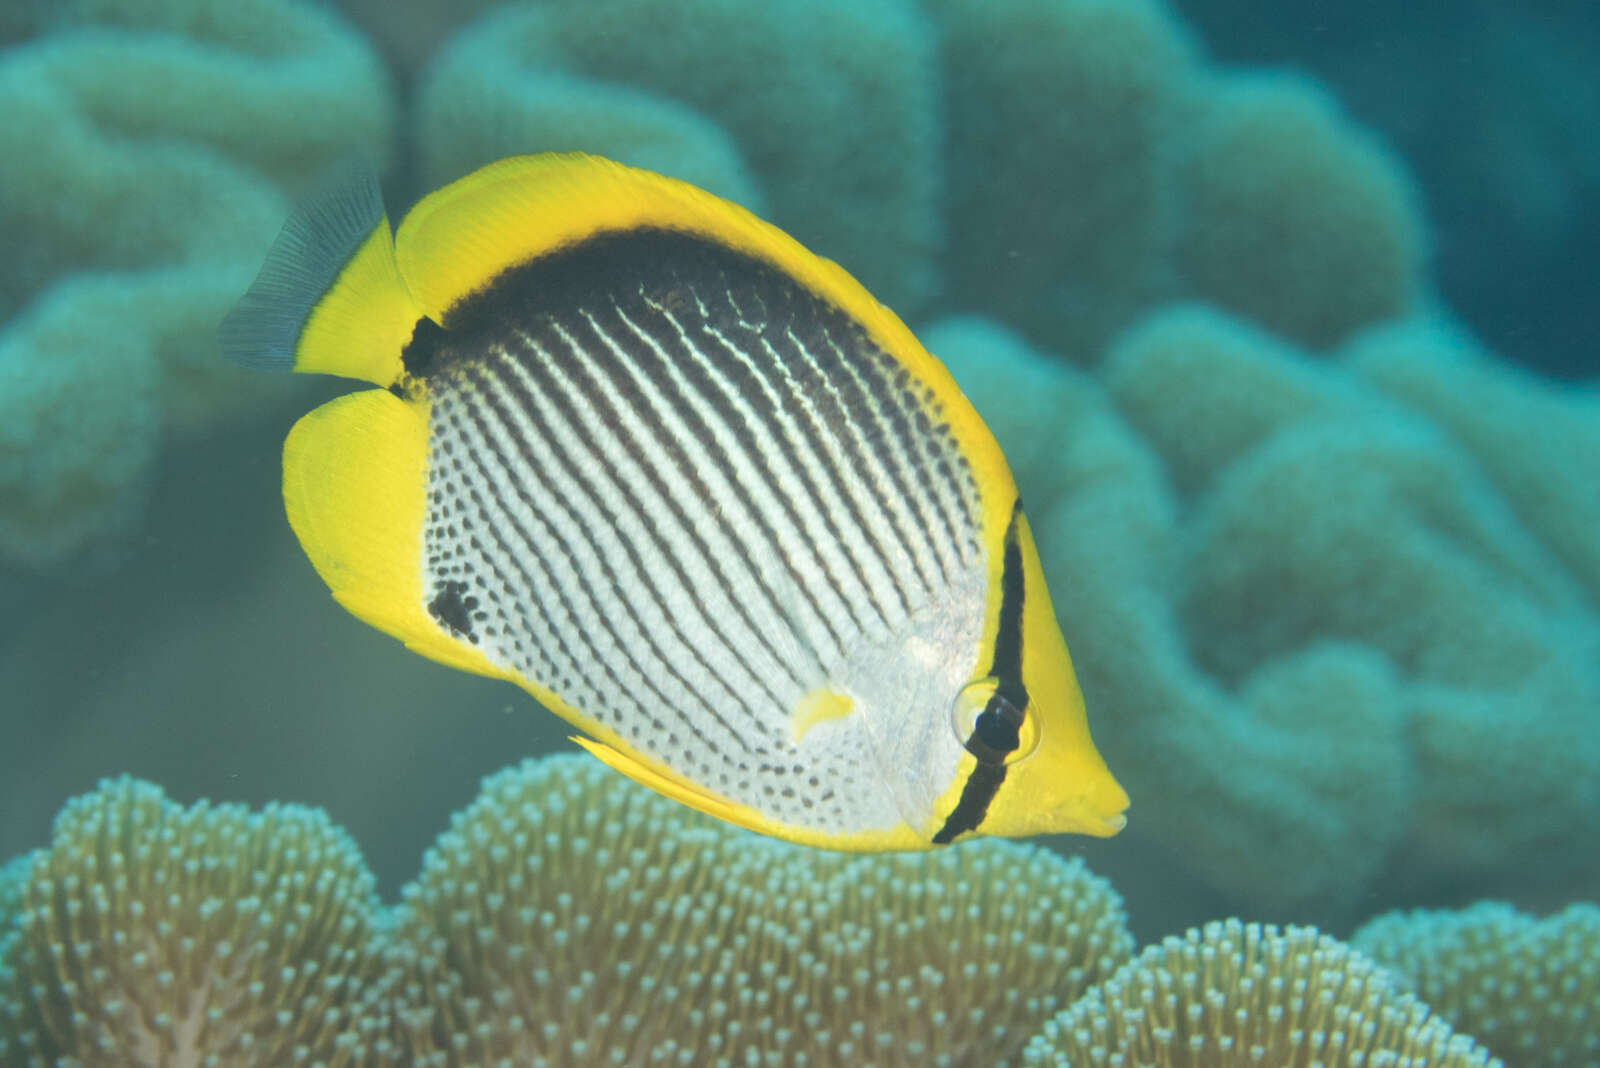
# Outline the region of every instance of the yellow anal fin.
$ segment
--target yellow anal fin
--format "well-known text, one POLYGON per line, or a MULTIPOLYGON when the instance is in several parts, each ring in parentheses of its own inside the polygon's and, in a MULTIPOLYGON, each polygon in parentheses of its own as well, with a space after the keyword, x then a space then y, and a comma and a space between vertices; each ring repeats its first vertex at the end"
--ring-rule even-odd
POLYGON ((798 827, 773 820, 756 809, 713 793, 702 786, 659 766, 654 766, 614 746, 581 736, 572 736, 572 740, 614 770, 667 797, 708 815, 748 830, 805 845, 834 850, 868 852, 928 849, 930 843, 903 824, 887 830, 844 830, 832 832, 817 828, 798 827))
POLYGON ((252 286, 220 326, 219 339, 224 353, 235 362, 259 368, 340 375, 388 386, 402 378, 402 352, 421 316, 402 282, 396 263, 393 238, 375 176, 365 171, 343 176, 298 208, 286 222, 252 286))
POLYGON ((681 777, 651 766, 617 748, 589 738, 575 735, 570 738, 612 769, 669 798, 724 821, 770 834, 775 832, 757 824, 771 824, 756 811, 713 793, 681 777))
POLYGON ((365 390, 333 399, 298 420, 284 446, 283 493, 289 522, 311 562, 336 599, 351 613, 434 660, 466 670, 497 677, 511 677, 469 643, 454 636, 427 614, 422 585, 422 562, 428 439, 427 401, 405 401, 384 390, 365 390))

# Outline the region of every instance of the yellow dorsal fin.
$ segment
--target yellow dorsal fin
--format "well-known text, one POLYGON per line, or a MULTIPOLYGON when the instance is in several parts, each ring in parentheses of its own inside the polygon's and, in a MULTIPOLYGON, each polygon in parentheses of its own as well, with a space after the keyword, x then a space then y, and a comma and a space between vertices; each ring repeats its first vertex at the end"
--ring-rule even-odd
POLYGON ((741 207, 680 180, 584 154, 547 154, 507 158, 467 175, 422 199, 402 220, 395 240, 400 272, 421 309, 437 321, 461 298, 484 286, 502 271, 601 232, 656 227, 696 234, 772 263, 808 288, 845 309, 870 329, 899 330, 893 341, 907 341, 921 351, 907 329, 841 267, 808 251, 790 236, 741 207))

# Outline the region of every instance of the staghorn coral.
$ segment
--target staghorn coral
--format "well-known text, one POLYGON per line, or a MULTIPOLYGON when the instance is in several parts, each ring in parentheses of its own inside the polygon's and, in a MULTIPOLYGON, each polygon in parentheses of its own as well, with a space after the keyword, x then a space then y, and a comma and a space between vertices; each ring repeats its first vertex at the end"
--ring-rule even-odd
POLYGON ((50 846, 22 859, 13 911, 0 914, 6 934, 0 938, 0 1060, 9 1065, 261 1065, 362 1063, 381 1046, 376 904, 371 876, 353 843, 319 811, 273 804, 258 814, 236 805, 179 807, 151 785, 123 777, 68 803, 56 820, 50 846))
POLYGON ((748 6, 723 0, 568 0, 510 5, 486 15, 448 42, 425 71, 418 93, 418 137, 428 184, 437 185, 502 155, 543 150, 586 150, 683 177, 758 209, 819 252, 847 264, 881 299, 903 310, 924 304, 933 288, 932 264, 940 242, 937 205, 937 118, 932 36, 918 10, 904 0, 862 6, 840 0, 771 2, 754 18, 748 6))
POLYGON ((1116 894, 1081 866, 1037 849, 988 839, 936 854, 860 857, 806 849, 749 834, 688 811, 581 758, 557 757, 528 762, 487 779, 479 799, 455 818, 406 894, 395 929, 402 1044, 418 1065, 462 1065, 483 1063, 744 1065, 748 1064, 1001 1065, 1012 1059, 1031 1029, 1130 954, 1131 942, 1116 894))
POLYGON ((390 131, 388 88, 371 52, 324 8, 291 0, 81 0, 51 12, 49 32, 19 40, 0 54, 0 189, 0 237, 8 251, 0 270, 0 337, 0 423, 9 429, 0 447, 0 494, 8 521, 0 533, 0 554, 35 564, 50 562, 123 528, 137 503, 162 427, 198 429, 259 404, 260 392, 215 357, 214 325, 249 279, 294 195, 331 163, 354 150, 382 159, 390 131), (32 436, 64 423, 89 430, 89 435, 32 436), (58 359, 68 342, 78 355, 58 359), (103 367, 86 354, 106 353, 103 367))
POLYGON ((1364 924, 1352 937, 1352 944, 1395 972, 1400 985, 1426 1001, 1458 1030, 1468 1031, 1517 1068, 1590 1065, 1600 1061, 1600 907, 1577 904, 1540 920, 1497 902, 1482 902, 1460 911, 1418 911, 1386 914, 1364 924))
MULTIPOLYGON (((1522 869, 1546 879, 1592 877, 1600 850, 1599 737, 1591 727, 1600 711, 1600 621, 1573 566, 1571 517, 1581 516, 1588 401, 1571 401, 1529 438, 1549 440, 1539 452, 1492 414, 1501 436, 1480 435, 1480 461, 1419 410, 1407 410, 1360 373, 1376 356, 1319 362, 1213 309, 1175 306, 1125 334, 1095 377, 1072 372, 1033 354, 1003 330, 970 321, 940 324, 923 333, 995 428, 1016 469, 1096 731, 1135 802, 1129 833, 1178 853, 1211 885, 1250 909, 1315 908, 1337 917, 1379 885, 1425 894, 1461 881, 1513 886, 1522 869), (1507 473, 1531 469, 1534 454, 1553 458, 1552 471, 1502 490, 1507 473), (1033 429, 1045 417, 1064 431, 1053 439, 1033 429)), ((1432 396, 1495 373, 1429 362, 1432 396)), ((1491 389, 1474 407, 1505 408, 1491 389)), ((1530 422, 1552 403, 1528 401, 1530 422)))
POLYGON ((1045 1025, 1025 1049, 1023 1063, 1030 1066, 1073 1066, 1079 1068, 1133 1064, 1171 1068, 1231 1068, 1265 1064, 1285 1068, 1426 1065, 1451 1068, 1500 1064, 1469 1038, 1457 1034, 1422 1003, 1396 989, 1385 972, 1347 946, 1308 927, 1275 928, 1228 919, 1151 946, 1045 1025))

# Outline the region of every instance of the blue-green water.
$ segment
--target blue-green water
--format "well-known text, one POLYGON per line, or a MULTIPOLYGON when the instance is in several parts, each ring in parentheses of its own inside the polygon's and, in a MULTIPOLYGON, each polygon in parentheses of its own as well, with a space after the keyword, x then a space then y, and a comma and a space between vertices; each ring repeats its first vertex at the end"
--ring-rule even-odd
POLYGON ((277 450, 294 419, 343 386, 249 375, 219 363, 212 334, 293 203, 329 168, 352 155, 381 164, 392 217, 432 187, 500 154, 580 148, 681 175, 749 205, 855 273, 945 358, 1012 458, 1103 752, 1134 800, 1127 832, 1109 841, 1050 840, 1113 881, 1141 942, 1220 916, 1316 923, 1338 934, 1386 909, 1503 898, 1534 912, 1600 898, 1600 331, 1591 294, 1600 239, 1599 18, 1583 6, 1279 4, 889 3, 475 5, 103 2, 0 13, 0 621, 0 861, 47 842, 57 808, 105 776, 131 772, 177 798, 318 804, 352 833, 390 898, 483 776, 525 755, 569 748, 564 727, 517 690, 425 662, 335 606, 300 552, 282 514, 277 450))

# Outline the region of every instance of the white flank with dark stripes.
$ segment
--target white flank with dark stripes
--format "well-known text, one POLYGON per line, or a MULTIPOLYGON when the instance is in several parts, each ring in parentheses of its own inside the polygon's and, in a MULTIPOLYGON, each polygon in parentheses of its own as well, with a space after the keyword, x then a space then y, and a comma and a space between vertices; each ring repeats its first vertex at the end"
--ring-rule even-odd
POLYGON ((960 747, 948 717, 952 698, 975 673, 986 596, 976 489, 926 390, 845 323, 817 324, 747 288, 735 294, 703 283, 678 286, 669 298, 645 292, 543 318, 431 381, 432 441, 424 587, 430 597, 453 588, 469 619, 465 635, 493 661, 544 685, 635 747, 712 789, 789 824, 842 832, 882 829, 926 816, 933 799, 949 788, 960 747), (852 696, 858 714, 815 726, 796 742, 793 715, 804 694, 825 687, 852 696))

